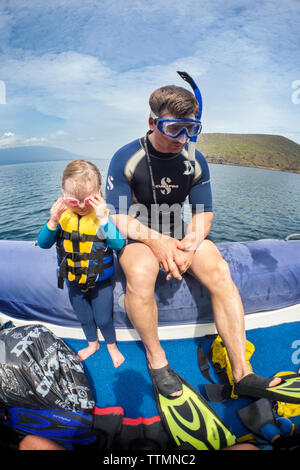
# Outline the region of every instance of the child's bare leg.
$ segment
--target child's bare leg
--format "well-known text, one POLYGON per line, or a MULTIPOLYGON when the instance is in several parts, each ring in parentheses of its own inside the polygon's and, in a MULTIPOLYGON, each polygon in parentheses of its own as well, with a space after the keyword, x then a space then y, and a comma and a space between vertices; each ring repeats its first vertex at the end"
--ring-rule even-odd
POLYGON ((109 353, 111 357, 115 368, 119 367, 124 361, 125 359, 121 352, 119 350, 115 342, 110 344, 107 344, 107 348, 109 353))
POLYGON ((90 342, 88 342, 88 347, 78 351, 78 356, 81 361, 83 361, 96 352, 100 347, 99 341, 97 339, 96 341, 90 342))

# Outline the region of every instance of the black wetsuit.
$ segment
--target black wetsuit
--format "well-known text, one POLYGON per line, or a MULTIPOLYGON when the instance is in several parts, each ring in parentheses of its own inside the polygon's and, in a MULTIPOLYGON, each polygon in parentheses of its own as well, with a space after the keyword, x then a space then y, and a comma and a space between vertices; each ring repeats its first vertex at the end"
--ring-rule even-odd
POLYGON ((212 199, 209 169, 204 156, 196 150, 195 166, 192 165, 188 158, 188 151, 184 148, 179 154, 169 154, 157 152, 147 137, 147 143, 152 170, 157 205, 159 206, 158 210, 153 209, 155 202, 151 178, 151 172, 142 140, 138 139, 128 144, 117 151, 111 161, 108 172, 106 188, 106 199, 112 212, 132 215, 141 222, 160 232, 176 236, 176 226, 179 226, 178 219, 182 220, 182 206, 188 196, 192 213, 201 212, 212 212, 212 199), (154 220, 157 215, 159 211, 159 222, 154 220))

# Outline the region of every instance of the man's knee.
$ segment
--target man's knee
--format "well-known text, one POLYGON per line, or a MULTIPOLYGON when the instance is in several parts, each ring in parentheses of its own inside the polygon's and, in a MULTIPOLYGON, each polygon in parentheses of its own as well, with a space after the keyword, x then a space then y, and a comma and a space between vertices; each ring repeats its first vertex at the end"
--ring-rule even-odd
POLYGON ((218 257, 215 262, 210 265, 206 273, 206 283, 214 287, 221 286, 232 282, 230 270, 228 263, 221 257, 218 257))
POLYGON ((149 291, 153 290, 155 285, 159 270, 159 265, 154 255, 150 254, 146 253, 136 253, 136 256, 132 256, 125 258, 121 259, 121 265, 125 275, 127 283, 127 287, 136 291, 149 291))
POLYGON ((157 268, 154 266, 147 266, 139 263, 130 267, 130 271, 126 273, 126 278, 127 292, 133 293, 136 295, 147 297, 153 295, 154 290, 159 268, 157 268))

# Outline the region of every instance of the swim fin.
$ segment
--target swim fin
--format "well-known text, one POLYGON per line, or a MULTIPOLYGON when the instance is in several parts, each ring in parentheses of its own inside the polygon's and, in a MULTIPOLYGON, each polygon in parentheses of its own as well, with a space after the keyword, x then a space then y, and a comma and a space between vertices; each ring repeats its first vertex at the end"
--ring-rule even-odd
POLYGON ((186 448, 202 450, 217 450, 232 446, 236 441, 235 437, 214 410, 199 392, 174 371, 173 371, 182 383, 182 394, 178 397, 167 397, 161 394, 153 380, 153 386, 155 394, 156 402, 161 419, 174 445, 180 448, 186 448))
POLYGON ((262 439, 266 439, 266 431, 275 429, 277 434, 279 433, 276 422, 272 406, 272 402, 265 398, 260 399, 255 401, 249 405, 237 411, 239 417, 245 427, 256 436, 260 437, 262 439))
POLYGON ((257 398, 266 398, 272 401, 279 401, 287 403, 300 403, 300 374, 284 374, 279 377, 283 380, 277 385, 269 388, 269 384, 273 378, 268 378, 261 377, 253 373, 251 373, 243 378, 242 380, 234 385, 234 391, 239 396, 247 396, 257 398))
POLYGON ((238 415, 244 426, 256 436, 263 440, 267 441, 269 443, 273 443, 274 437, 291 437, 295 432, 295 425, 287 418, 276 418, 273 410, 273 406, 271 401, 265 398, 258 399, 249 405, 237 411, 238 415))

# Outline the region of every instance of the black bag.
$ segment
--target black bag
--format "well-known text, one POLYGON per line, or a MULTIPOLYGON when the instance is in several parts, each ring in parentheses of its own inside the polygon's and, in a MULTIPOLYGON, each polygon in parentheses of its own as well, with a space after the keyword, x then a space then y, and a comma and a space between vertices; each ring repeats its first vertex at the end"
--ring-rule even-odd
POLYGON ((0 402, 2 406, 20 407, 26 407, 34 409, 60 409, 74 411, 92 411, 95 404, 92 393, 81 362, 78 357, 61 339, 57 337, 48 329, 40 324, 31 325, 0 330, 0 402))

